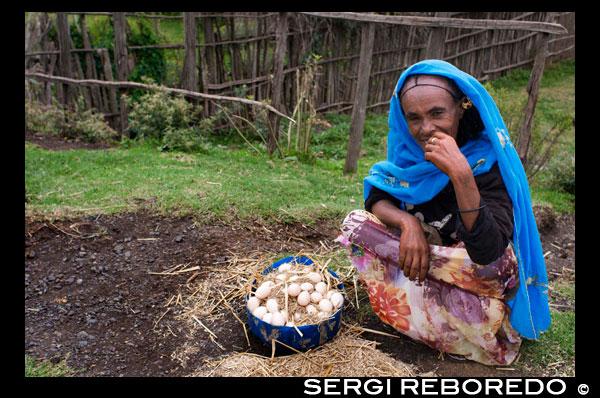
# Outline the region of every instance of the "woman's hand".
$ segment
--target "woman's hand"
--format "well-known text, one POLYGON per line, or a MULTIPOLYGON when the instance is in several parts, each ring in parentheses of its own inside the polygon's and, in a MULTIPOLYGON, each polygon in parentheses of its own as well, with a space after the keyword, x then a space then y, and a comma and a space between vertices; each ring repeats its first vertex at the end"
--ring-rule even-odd
MULTIPOLYGON (((448 175, 453 184, 459 209, 474 209, 480 206, 481 200, 478 188, 474 178, 473 173, 467 160, 458 147, 454 138, 447 134, 440 132, 435 132, 428 141, 425 147, 425 159, 430 161, 444 173, 448 175)), ((479 214, 478 210, 474 211, 464 212, 460 214, 465 229, 470 232, 479 214)))
POLYGON ((412 281, 418 276, 420 281, 424 281, 429 265, 429 246, 419 219, 412 215, 399 209, 390 201, 384 199, 376 202, 372 207, 372 211, 375 216, 386 225, 401 229, 399 248, 398 267, 403 271, 404 275, 412 281))
POLYGON ((454 138, 451 136, 442 132, 437 131, 429 138, 425 147, 425 160, 430 161, 444 173, 452 179, 459 173, 471 172, 469 164, 467 160, 460 150, 454 138))
POLYGON ((403 226, 399 244, 399 248, 398 267, 402 270, 404 275, 412 281, 418 276, 421 283, 425 278, 429 265, 429 246, 422 228, 418 219, 413 216, 411 216, 414 221, 409 221, 403 226))

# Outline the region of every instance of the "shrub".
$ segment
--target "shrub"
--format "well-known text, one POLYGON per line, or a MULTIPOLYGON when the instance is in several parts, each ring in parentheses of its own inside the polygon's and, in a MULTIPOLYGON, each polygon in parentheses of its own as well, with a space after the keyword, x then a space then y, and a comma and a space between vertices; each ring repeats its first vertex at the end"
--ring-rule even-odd
POLYGON ((562 155, 557 157, 550 165, 549 169, 550 175, 550 187, 553 189, 559 190, 566 193, 575 194, 575 156, 564 152, 562 155))
POLYGON ((212 119, 201 120, 200 113, 202 108, 187 101, 181 96, 175 96, 163 91, 146 92, 137 102, 133 102, 128 97, 127 102, 130 107, 129 118, 129 127, 133 138, 152 141, 160 150, 178 150, 189 151, 203 149, 205 140, 205 133, 212 128, 212 119))
POLYGON ((52 105, 46 106, 39 105, 26 99, 25 104, 25 127, 30 130, 50 132, 68 138, 78 138, 86 142, 106 142, 115 139, 118 135, 113 129, 109 127, 102 114, 96 113, 93 109, 85 110, 84 102, 81 96, 76 103, 74 112, 64 108, 54 102, 52 105))

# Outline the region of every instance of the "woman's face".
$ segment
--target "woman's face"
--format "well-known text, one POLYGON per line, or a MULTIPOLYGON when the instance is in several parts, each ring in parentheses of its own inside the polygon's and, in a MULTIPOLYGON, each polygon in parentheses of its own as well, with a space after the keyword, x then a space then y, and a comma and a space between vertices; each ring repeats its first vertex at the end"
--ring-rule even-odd
POLYGON ((407 92, 401 98, 401 103, 410 133, 424 151, 428 139, 437 131, 447 134, 456 139, 458 132, 458 124, 464 113, 461 102, 452 97, 450 93, 442 88, 423 84, 433 84, 451 90, 444 78, 432 75, 419 75, 417 87, 413 79, 409 78, 402 88, 401 93, 407 92))

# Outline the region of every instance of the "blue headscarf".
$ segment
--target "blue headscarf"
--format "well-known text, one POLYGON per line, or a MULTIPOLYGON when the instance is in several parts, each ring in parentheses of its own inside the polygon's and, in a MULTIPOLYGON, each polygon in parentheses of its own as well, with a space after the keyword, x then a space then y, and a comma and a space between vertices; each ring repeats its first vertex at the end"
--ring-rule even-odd
POLYGON ((537 226, 532 212, 530 192, 526 176, 519 157, 511 142, 505 125, 496 104, 486 90, 476 79, 446 62, 438 60, 427 60, 415 64, 402 73, 390 101, 388 145, 387 160, 374 164, 364 182, 364 199, 368 197, 370 190, 374 186, 387 192, 403 202, 417 204, 429 201, 447 185, 449 178, 432 163, 425 160, 423 150, 409 132, 405 118, 400 106, 399 92, 407 76, 414 74, 425 74, 440 75, 452 79, 478 110, 485 127, 479 139, 469 141, 460 148, 476 175, 487 172, 497 162, 513 206, 513 243, 518 258, 520 285, 515 297, 507 302, 511 310, 510 320, 513 328, 526 338, 537 339, 540 333, 548 329, 551 321, 547 297, 548 280, 537 226))

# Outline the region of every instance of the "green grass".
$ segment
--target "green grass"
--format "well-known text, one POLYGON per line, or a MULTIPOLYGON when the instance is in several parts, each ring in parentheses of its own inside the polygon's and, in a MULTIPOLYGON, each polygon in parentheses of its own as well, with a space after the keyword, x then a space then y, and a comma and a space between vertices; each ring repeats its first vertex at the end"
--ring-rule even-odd
MULTIPOLYGON (((362 206, 362 177, 342 175, 343 163, 317 159, 314 164, 283 160, 255 154, 244 149, 234 150, 211 149, 205 154, 164 153, 144 144, 137 144, 128 149, 114 149, 98 151, 45 151, 27 143, 25 150, 25 179, 29 201, 25 211, 30 214, 45 214, 51 217, 71 217, 79 215, 105 213, 109 214, 146 208, 165 214, 202 214, 208 217, 227 218, 273 217, 285 220, 297 220, 310 223, 313 218, 328 218, 341 217, 354 208, 362 206)), ((362 176, 368 172, 364 164, 357 175, 362 176)))
POLYGON ((522 356, 516 366, 527 372, 533 372, 537 375, 542 374, 548 374, 555 375, 558 371, 560 376, 565 376, 570 377, 575 376, 575 311, 560 312, 556 311, 551 311, 551 325, 547 331, 542 333, 538 341, 529 340, 525 340, 522 344, 520 352, 522 356), (554 369, 550 369, 555 366, 560 368, 554 369))
POLYGON ((47 360, 40 361, 33 358, 33 357, 26 355, 25 358, 25 377, 64 377, 73 376, 80 372, 71 368, 66 363, 65 358, 56 364, 55 364, 47 360))

